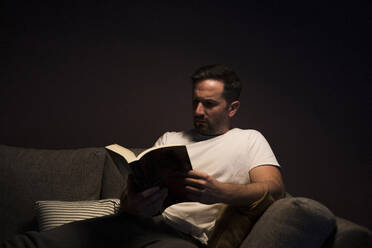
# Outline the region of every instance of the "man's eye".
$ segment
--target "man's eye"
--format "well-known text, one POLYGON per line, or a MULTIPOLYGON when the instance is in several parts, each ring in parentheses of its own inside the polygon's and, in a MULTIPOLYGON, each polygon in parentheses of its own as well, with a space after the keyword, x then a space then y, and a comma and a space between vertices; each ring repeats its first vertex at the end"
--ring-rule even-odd
POLYGON ((204 102, 203 105, 207 108, 211 108, 217 105, 215 104, 217 103, 211 102, 204 102))

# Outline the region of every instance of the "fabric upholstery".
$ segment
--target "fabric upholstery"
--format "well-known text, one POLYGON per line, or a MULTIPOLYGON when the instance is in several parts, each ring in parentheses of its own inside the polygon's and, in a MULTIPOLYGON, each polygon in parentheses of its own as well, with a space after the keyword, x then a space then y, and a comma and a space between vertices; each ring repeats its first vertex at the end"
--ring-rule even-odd
POLYGON ((351 247, 356 248, 372 247, 372 232, 368 229, 351 222, 340 217, 336 217, 336 221, 337 227, 334 233, 336 235, 331 235, 326 244, 323 248, 347 248, 351 247))
POLYGON ((37 230, 37 224, 34 206, 35 202, 39 200, 60 200, 69 201, 94 200, 101 199, 102 194, 111 198, 120 198, 121 190, 124 184, 124 182, 119 172, 115 171, 115 165, 108 159, 104 148, 90 148, 63 150, 64 149, 53 150, 22 148, 0 145, 0 217, 0 240, 7 238, 14 234, 30 230, 37 230), (111 180, 119 182, 115 185, 104 181, 104 177, 112 177, 111 180), (108 191, 115 192, 109 194, 108 191))
POLYGON ((256 248, 261 247, 271 248, 298 247, 307 248, 322 247, 328 237, 335 229, 335 217, 327 208, 318 202, 307 198, 297 197, 290 197, 279 200, 272 204, 254 226, 250 234, 240 247, 256 248))
POLYGON ((128 174, 128 170, 126 164, 120 163, 119 164, 115 163, 109 154, 106 149, 104 149, 105 157, 104 168, 102 178, 101 192, 100 199, 115 198, 120 198, 122 194, 126 187, 127 178, 128 174))
MULTIPOLYGON (((0 145, 0 243, 4 240, 29 230, 37 230, 36 211, 34 207, 35 201, 42 200, 82 201, 106 198, 120 198, 121 194, 126 186, 125 179, 128 173, 125 162, 115 163, 104 148, 90 148, 63 150, 51 150, 19 148, 0 145)), ((337 230, 334 223, 334 216, 321 204, 306 198, 287 198, 278 201, 271 205, 254 226, 251 232, 240 247, 321 247, 328 235, 325 247, 341 248, 346 247, 371 247, 372 234, 370 230, 337 217, 337 230)), ((144 149, 135 149, 137 154, 144 149)))

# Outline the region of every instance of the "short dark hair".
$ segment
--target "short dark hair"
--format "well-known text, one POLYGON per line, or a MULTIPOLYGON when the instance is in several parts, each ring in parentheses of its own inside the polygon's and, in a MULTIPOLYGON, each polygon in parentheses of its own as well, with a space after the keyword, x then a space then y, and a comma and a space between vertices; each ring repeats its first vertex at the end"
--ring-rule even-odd
POLYGON ((220 64, 216 64, 212 65, 207 65, 200 68, 195 71, 191 78, 192 79, 193 89, 197 83, 204 80, 211 79, 221 81, 224 85, 224 89, 223 96, 228 103, 230 103, 234 101, 239 100, 240 93, 242 88, 242 83, 237 75, 231 68, 226 65, 220 64))

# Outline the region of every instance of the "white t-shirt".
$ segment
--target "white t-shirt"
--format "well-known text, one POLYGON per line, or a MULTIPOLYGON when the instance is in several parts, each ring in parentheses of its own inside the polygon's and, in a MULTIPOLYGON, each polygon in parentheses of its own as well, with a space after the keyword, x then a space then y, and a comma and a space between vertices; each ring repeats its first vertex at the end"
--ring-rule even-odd
MULTIPOLYGON (((156 141, 155 146, 177 144, 186 145, 192 166, 194 170, 202 171, 212 176, 219 181, 224 183, 239 184, 250 184, 249 170, 260 165, 270 165, 279 166, 279 165, 268 143, 262 134, 255 130, 243 130, 235 127, 224 134, 210 138, 199 134, 195 131, 179 132, 167 132, 156 141)), ((215 224, 215 220, 222 205, 221 203, 208 205, 196 202, 185 202, 169 206, 163 213, 165 221, 174 228, 180 231, 191 235, 206 244, 215 224)))

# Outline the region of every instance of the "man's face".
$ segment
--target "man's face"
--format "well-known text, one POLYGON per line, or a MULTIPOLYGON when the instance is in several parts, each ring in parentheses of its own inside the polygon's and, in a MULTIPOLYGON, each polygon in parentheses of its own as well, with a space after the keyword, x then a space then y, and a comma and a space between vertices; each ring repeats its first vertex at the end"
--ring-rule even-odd
POLYGON ((193 92, 193 114, 194 126, 197 131, 202 134, 207 135, 217 135, 222 134, 226 132, 230 129, 230 118, 232 115, 230 114, 231 110, 230 105, 226 101, 223 96, 224 84, 220 81, 211 79, 207 79, 196 83, 193 92))

